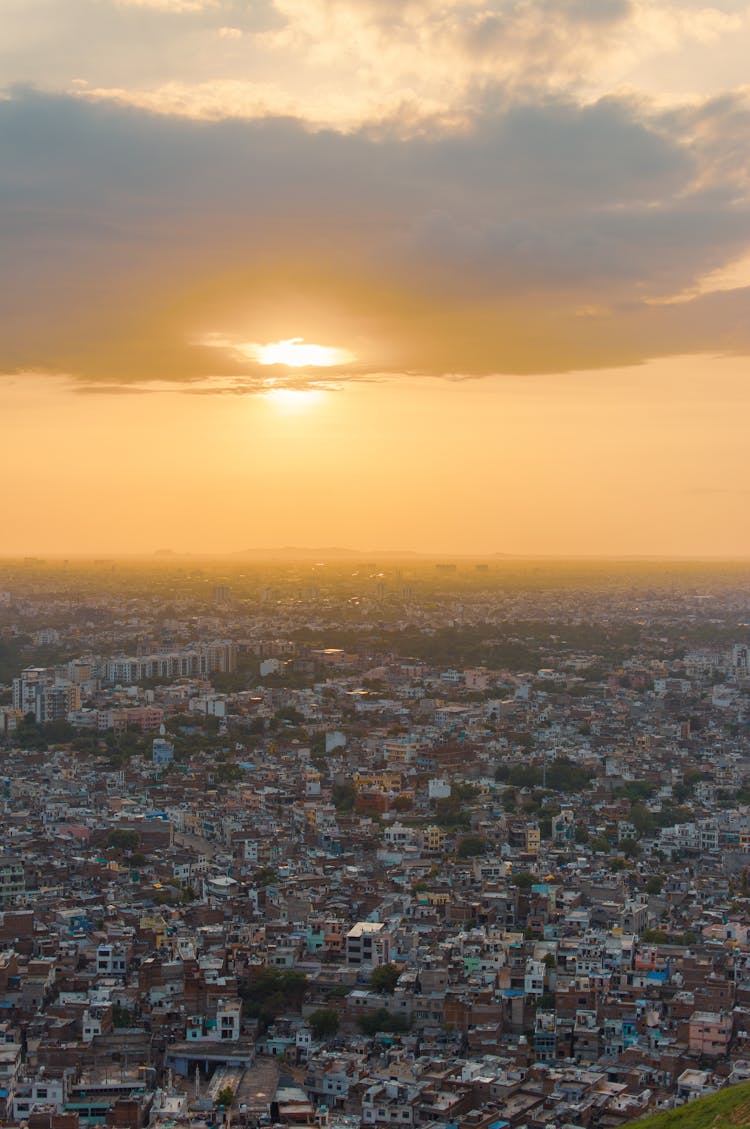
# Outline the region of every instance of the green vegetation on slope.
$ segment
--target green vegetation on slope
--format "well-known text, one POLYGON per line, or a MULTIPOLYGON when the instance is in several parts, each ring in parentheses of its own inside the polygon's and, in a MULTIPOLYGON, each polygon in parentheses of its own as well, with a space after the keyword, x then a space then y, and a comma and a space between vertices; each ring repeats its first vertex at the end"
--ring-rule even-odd
POLYGON ((654 1114, 631 1124, 638 1129, 742 1129, 750 1124, 750 1083, 744 1083, 740 1085, 728 1087, 706 1097, 671 1110, 654 1114))

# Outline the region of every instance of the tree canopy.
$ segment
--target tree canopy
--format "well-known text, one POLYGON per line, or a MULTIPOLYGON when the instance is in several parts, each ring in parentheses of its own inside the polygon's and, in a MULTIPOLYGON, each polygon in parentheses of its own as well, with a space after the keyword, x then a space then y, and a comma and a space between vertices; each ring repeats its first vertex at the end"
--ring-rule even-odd
POLYGON ((383 994, 393 994, 400 975, 400 969, 393 963, 386 963, 374 968, 370 978, 370 985, 374 990, 383 994))

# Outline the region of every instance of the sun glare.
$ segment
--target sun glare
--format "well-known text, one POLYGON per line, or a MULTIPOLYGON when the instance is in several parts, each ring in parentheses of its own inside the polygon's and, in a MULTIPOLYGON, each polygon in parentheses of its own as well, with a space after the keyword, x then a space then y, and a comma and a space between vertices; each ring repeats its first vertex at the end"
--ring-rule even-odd
POLYGON ((338 348, 305 342, 301 336, 267 344, 254 346, 255 356, 261 365, 275 365, 279 364, 294 368, 303 367, 330 367, 351 362, 355 359, 353 354, 346 350, 338 348))
POLYGON ((357 359, 355 354, 346 349, 307 342, 300 336, 268 343, 245 342, 231 338, 222 333, 211 332, 202 334, 194 339, 195 344, 208 348, 224 350, 238 358, 253 360, 264 366, 282 365, 291 368, 322 367, 332 367, 352 363, 357 359))

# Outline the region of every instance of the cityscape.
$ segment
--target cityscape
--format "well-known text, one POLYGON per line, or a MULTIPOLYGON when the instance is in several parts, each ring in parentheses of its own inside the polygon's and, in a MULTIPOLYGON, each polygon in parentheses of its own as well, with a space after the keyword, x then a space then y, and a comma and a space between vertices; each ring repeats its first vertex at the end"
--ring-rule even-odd
POLYGON ((0 1129, 750 1129, 750 0, 0 0, 0 1129))
POLYGON ((0 565, 0 720, 4 843, 0 863, 3 1123, 64 1129, 105 1124, 121 1129, 218 1123, 336 1126, 618 1126, 750 1079, 750 578, 744 565, 390 559, 257 562, 191 560, 59 562, 30 558, 0 565))

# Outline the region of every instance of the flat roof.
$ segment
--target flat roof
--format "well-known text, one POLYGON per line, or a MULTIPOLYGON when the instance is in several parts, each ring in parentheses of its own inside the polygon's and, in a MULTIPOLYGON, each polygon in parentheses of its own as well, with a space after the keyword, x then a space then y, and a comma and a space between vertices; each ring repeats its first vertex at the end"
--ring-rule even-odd
POLYGON ((376 933, 384 929, 384 923, 368 922, 358 922, 347 932, 347 937, 355 938, 363 935, 376 933))

